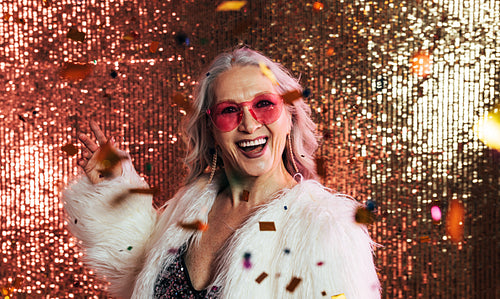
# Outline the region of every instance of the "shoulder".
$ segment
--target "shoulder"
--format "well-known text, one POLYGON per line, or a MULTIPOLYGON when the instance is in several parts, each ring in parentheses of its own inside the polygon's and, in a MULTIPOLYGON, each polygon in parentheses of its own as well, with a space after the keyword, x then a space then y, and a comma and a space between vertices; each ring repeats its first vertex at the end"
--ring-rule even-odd
POLYGON ((342 221, 343 222, 352 223, 354 219, 356 210, 361 204, 353 198, 347 195, 335 192, 314 180, 304 180, 292 189, 290 191, 290 196, 293 197, 293 205, 297 211, 303 214, 303 216, 316 222, 342 221))

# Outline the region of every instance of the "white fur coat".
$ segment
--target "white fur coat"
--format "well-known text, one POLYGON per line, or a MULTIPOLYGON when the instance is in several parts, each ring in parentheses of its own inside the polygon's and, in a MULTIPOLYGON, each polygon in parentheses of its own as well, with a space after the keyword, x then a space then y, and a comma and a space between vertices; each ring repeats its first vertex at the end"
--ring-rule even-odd
MULTIPOLYGON (((379 284, 372 257, 372 242, 365 227, 354 222, 354 212, 359 203, 345 196, 331 193, 316 181, 304 180, 291 189, 282 191, 269 203, 258 210, 232 235, 225 245, 215 280, 209 287, 218 286, 220 298, 326 298, 343 293, 347 299, 363 299, 380 298, 379 284), (259 231, 259 221, 273 221, 277 231, 259 231), (300 278, 300 282, 292 293, 286 287, 294 277, 300 278), (245 253, 250 253, 251 269, 243 266, 245 253), (259 283, 255 279, 265 272, 268 276, 259 283)), ((207 215, 217 195, 217 179, 209 186, 205 177, 179 191, 162 212, 155 211, 152 207, 152 196, 142 194, 128 194, 128 188, 144 188, 148 185, 138 176, 130 163, 126 163, 121 177, 93 185, 84 177, 72 184, 63 193, 70 231, 78 238, 85 254, 87 264, 110 283, 110 293, 125 298, 152 298, 156 279, 165 264, 173 261, 177 249, 185 243, 198 241, 201 233, 182 229, 177 224, 181 221, 207 220, 207 215)))

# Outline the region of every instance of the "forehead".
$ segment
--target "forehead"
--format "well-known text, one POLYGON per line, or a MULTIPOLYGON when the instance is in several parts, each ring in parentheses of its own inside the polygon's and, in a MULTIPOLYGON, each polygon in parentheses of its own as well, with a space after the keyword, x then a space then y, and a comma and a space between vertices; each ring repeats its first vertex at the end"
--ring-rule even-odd
POLYGON ((236 66, 220 74, 215 83, 215 92, 216 102, 231 100, 238 102, 246 101, 251 99, 256 95, 262 93, 276 93, 273 83, 263 74, 258 66, 236 66))

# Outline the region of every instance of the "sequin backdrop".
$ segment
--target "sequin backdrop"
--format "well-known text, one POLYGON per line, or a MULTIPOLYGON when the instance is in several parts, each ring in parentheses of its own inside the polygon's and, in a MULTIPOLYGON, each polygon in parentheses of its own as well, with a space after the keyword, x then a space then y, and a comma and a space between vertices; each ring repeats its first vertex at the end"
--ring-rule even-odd
POLYGON ((156 205, 168 199, 182 183, 184 145, 181 141, 180 122, 185 117, 183 107, 173 103, 172 98, 177 92, 189 98, 202 69, 219 52, 239 44, 247 44, 289 67, 313 93, 308 100, 323 139, 318 153, 325 175, 322 180, 327 186, 352 195, 362 202, 375 201, 377 220, 370 228, 373 238, 384 247, 376 249, 376 260, 383 286, 384 298, 499 298, 499 224, 499 153, 487 147, 473 135, 473 123, 500 100, 500 34, 500 4, 499 0, 323 1, 323 9, 314 9, 312 1, 251 1, 238 12, 215 12, 218 1, 94 1, 8 0, 1 3, 0 34, 0 172, 1 246, 0 287, 5 298, 55 298, 108 297, 103 284, 83 265, 75 243, 66 230, 60 198, 62 187, 78 174, 77 157, 60 150, 63 145, 76 144, 77 133, 89 133, 88 119, 96 120, 130 152, 138 170, 150 184, 161 189, 156 205), (446 215, 452 199, 458 199, 465 207, 463 241, 451 242, 445 230, 445 218, 438 222, 431 220, 430 207, 436 203, 446 215), (93 66, 91 75, 80 83, 60 78, 60 71, 67 62, 78 62, 93 66), (77 41, 66 36, 71 28, 85 34, 83 41, 77 41))

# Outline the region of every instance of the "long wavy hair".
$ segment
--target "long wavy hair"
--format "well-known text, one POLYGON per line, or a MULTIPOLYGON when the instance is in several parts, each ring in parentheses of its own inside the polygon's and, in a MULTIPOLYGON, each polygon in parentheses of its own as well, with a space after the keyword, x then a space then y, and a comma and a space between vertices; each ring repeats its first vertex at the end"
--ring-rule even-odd
MULTIPOLYGON (((189 169, 186 181, 189 184, 202 175, 210 164, 215 150, 214 141, 211 131, 211 122, 206 112, 208 108, 213 106, 215 102, 215 82, 219 75, 235 66, 245 66, 254 65, 258 67, 260 62, 267 65, 278 81, 276 88, 280 94, 295 90, 303 91, 298 81, 281 64, 274 62, 260 53, 243 46, 230 52, 219 54, 200 78, 194 96, 193 108, 184 127, 186 131, 185 135, 188 147, 188 153, 185 161, 189 169)), ((292 125, 290 134, 293 152, 298 172, 306 179, 317 179, 316 168, 314 154, 318 147, 318 137, 316 133, 316 126, 311 117, 311 108, 300 98, 291 105, 285 105, 292 117, 292 125)), ((282 156, 287 171, 293 176, 296 174, 287 144, 282 156)), ((218 166, 222 165, 219 158, 218 166)))

